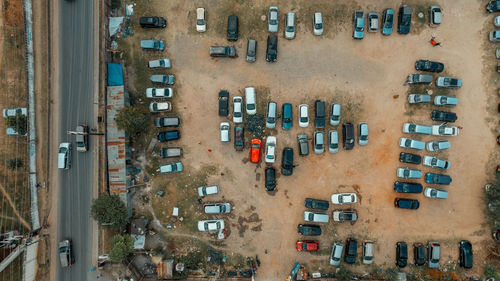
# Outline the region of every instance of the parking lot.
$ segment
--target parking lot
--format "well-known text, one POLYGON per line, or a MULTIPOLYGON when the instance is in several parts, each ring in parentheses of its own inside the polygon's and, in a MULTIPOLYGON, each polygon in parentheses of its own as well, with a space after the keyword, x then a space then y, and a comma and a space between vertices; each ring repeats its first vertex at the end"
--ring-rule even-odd
MULTIPOLYGON (((441 266, 456 265, 458 258, 458 241, 465 239, 470 240, 474 248, 474 271, 481 271, 484 252, 483 244, 489 234, 483 212, 482 187, 494 172, 495 154, 489 154, 495 147, 493 128, 497 123, 494 110, 489 101, 496 93, 489 66, 495 58, 486 33, 493 29, 492 18, 484 12, 483 1, 439 2, 443 11, 443 22, 438 28, 430 28, 416 15, 435 3, 428 1, 404 1, 413 7, 412 31, 409 35, 366 33, 363 40, 352 40, 352 14, 355 9, 381 12, 386 8, 399 9, 400 1, 367 1, 357 4, 350 1, 300 1, 286 2, 250 1, 168 2, 154 0, 138 2, 137 15, 157 15, 167 18, 167 29, 138 31, 129 40, 136 51, 130 55, 143 60, 138 41, 145 39, 163 39, 166 43, 166 51, 161 54, 146 54, 145 59, 167 57, 171 59, 176 80, 173 107, 182 120, 181 140, 173 146, 183 146, 183 174, 159 175, 153 179, 153 188, 167 186, 167 196, 153 201, 155 213, 162 223, 166 223, 171 206, 180 206, 174 198, 193 199, 181 206, 181 214, 187 217, 205 219, 195 193, 199 182, 220 185, 221 194, 203 201, 229 201, 235 207, 231 215, 223 217, 230 232, 222 248, 248 256, 259 255, 262 265, 258 270, 259 280, 278 280, 286 277, 297 260, 314 270, 334 271, 327 261, 333 241, 344 241, 348 236, 375 241, 374 267, 365 267, 358 263, 351 269, 356 272, 371 272, 375 267, 394 268, 396 241, 405 241, 410 245, 415 242, 439 241, 442 245, 441 266), (452 185, 442 187, 450 192, 447 200, 428 199, 421 194, 410 194, 404 197, 418 199, 421 207, 415 211, 394 208, 396 168, 407 166, 397 161, 402 150, 398 145, 399 138, 408 135, 402 133, 402 124, 408 122, 429 125, 440 124, 430 119, 430 113, 435 107, 431 105, 408 105, 407 94, 430 89, 432 93, 459 97, 459 104, 450 110, 457 113, 458 119, 454 125, 463 127, 457 137, 447 137, 451 144, 451 149, 433 155, 449 160, 452 166, 446 173, 453 178, 452 185), (291 177, 277 176, 277 193, 269 194, 264 189, 264 162, 249 163, 250 132, 246 131, 246 149, 236 153, 232 143, 220 143, 219 123, 233 118, 219 118, 217 96, 221 89, 229 90, 230 98, 244 95, 244 87, 256 87, 257 114, 264 114, 267 101, 274 100, 280 108, 286 102, 293 104, 293 130, 284 131, 279 124, 274 130, 266 129, 265 135, 277 136, 277 160, 274 166, 279 172, 283 147, 294 147, 296 167, 291 177), (370 128, 370 138, 367 146, 356 145, 352 151, 340 150, 337 154, 323 153, 299 157, 297 151, 297 134, 306 133, 312 139, 314 127, 300 128, 297 124, 297 109, 300 104, 308 104, 311 117, 316 99, 342 104, 342 122, 367 122, 370 128), (306 197, 329 200, 331 195, 340 192, 356 192, 359 202, 351 207, 357 210, 359 219, 355 224, 330 222, 323 225, 319 254, 296 252, 295 242, 302 238, 297 232, 297 224, 303 223, 304 201, 306 197), (407 75, 416 72, 414 65, 419 58, 444 62, 445 70, 439 75, 462 78, 464 86, 457 90, 441 90, 433 86, 404 86, 407 75), (267 25, 267 7, 276 3, 280 10, 280 29, 278 33, 278 63, 266 63, 265 56, 267 25), (225 39, 227 16, 234 13, 240 17, 240 39, 233 44, 225 39), (283 39, 284 14, 290 11, 297 13, 297 34, 294 40, 283 39), (239 58, 210 58, 208 48, 214 45, 235 45, 239 58), (207 33, 197 33, 194 27, 196 7, 205 7, 207 15, 207 33), (321 36, 312 35, 312 15, 316 10, 324 13, 325 33, 321 36), (249 64, 244 58, 248 38, 258 40, 257 61, 249 64), (443 44, 434 48, 428 41, 433 35, 443 44)), ((417 140, 430 141, 445 138, 410 135, 417 140)), ((185 230, 208 239, 208 235, 194 231, 196 227, 188 226, 185 230)), ((424 173, 437 170, 418 165, 424 173)), ((336 129, 341 133, 341 126, 333 127, 327 124, 325 130, 336 129)), ((136 77, 148 77, 150 73, 135 73, 136 77)), ((135 90, 145 92, 143 86, 136 83, 135 90)), ((422 156, 429 154, 425 151, 416 153, 422 156)))

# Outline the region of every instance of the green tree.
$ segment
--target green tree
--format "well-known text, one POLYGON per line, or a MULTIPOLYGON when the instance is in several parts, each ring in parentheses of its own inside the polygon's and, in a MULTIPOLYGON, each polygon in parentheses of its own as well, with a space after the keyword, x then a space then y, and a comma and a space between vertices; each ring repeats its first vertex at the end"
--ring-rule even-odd
POLYGON ((147 115, 142 112, 135 107, 128 106, 121 109, 118 113, 115 118, 118 128, 125 130, 130 136, 135 136, 145 131, 149 128, 150 124, 149 120, 147 115))
POLYGON ((17 112, 16 116, 7 117, 5 120, 8 127, 12 127, 18 133, 23 135, 27 133, 27 116, 17 112))
POLYGON ((7 161, 7 168, 13 170, 17 169, 15 168, 19 168, 23 167, 23 162, 21 158, 12 158, 7 161))
POLYGON ((497 210, 500 210, 500 183, 496 181, 496 183, 489 185, 485 187, 485 198, 487 213, 489 217, 490 224, 493 229, 497 229, 500 228, 500 212, 497 210))
POLYGON ((113 246, 110 252, 109 256, 111 260, 116 261, 120 261, 132 253, 134 245, 135 239, 126 233, 125 235, 115 235, 112 239, 112 244, 113 246))
POLYGON ((484 269, 484 273, 487 279, 491 278, 495 278, 495 280, 498 280, 500 277, 499 277, 497 268, 493 265, 485 265, 483 271, 484 269))
POLYGON ((353 273, 348 269, 344 267, 340 267, 336 275, 337 280, 342 281, 349 281, 352 279, 353 273))
POLYGON ((109 195, 105 194, 100 196, 93 201, 91 208, 91 216, 102 226, 106 228, 118 229, 127 224, 129 220, 128 212, 125 205, 117 195, 109 195))

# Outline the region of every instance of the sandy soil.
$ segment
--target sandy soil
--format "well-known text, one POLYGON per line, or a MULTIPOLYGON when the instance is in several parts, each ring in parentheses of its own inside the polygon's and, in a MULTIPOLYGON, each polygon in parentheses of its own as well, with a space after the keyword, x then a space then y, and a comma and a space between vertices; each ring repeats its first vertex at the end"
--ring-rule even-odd
MULTIPOLYGON (((413 33, 405 37, 395 33, 388 37, 377 34, 366 34, 362 41, 352 40, 350 18, 357 4, 348 1, 316 3, 326 15, 325 36, 312 36, 310 18, 314 9, 305 0, 279 4, 281 13, 278 63, 265 63, 266 23, 260 20, 268 5, 267 1, 255 1, 250 5, 237 2, 231 7, 224 1, 212 1, 207 5, 208 33, 198 35, 194 30, 194 10, 202 1, 168 4, 161 1, 152 1, 157 14, 165 15, 169 27, 154 36, 166 40, 168 57, 172 60, 177 81, 174 106, 182 118, 182 145, 185 152, 183 160, 187 173, 193 173, 205 165, 216 165, 218 172, 207 181, 221 186, 223 197, 235 204, 234 216, 226 218, 233 232, 225 241, 228 249, 250 256, 258 254, 262 262, 257 280, 283 280, 295 262, 300 262, 315 270, 334 271, 327 263, 332 241, 344 241, 349 235, 358 238, 359 242, 368 239, 376 242, 374 267, 364 267, 358 264, 351 269, 357 272, 365 272, 377 267, 394 267, 396 241, 417 242, 439 241, 442 246, 442 265, 457 264, 458 242, 464 238, 472 241, 476 255, 475 270, 482 271, 483 243, 489 237, 483 211, 482 188, 493 169, 488 167, 489 153, 495 147, 491 117, 487 109, 488 97, 494 94, 493 86, 485 84, 482 61, 493 59, 493 53, 483 57, 483 45, 487 38, 486 30, 493 29, 492 17, 484 14, 483 2, 473 1, 456 3, 442 2, 444 14, 442 26, 432 29, 416 22, 413 33), (220 144, 218 131, 219 123, 227 119, 217 117, 217 94, 220 89, 229 89, 232 98, 248 86, 258 87, 257 99, 271 99, 279 103, 290 102, 294 107, 294 128, 286 133, 280 128, 265 133, 277 136, 279 152, 275 166, 279 171, 282 147, 291 146, 296 150, 296 135, 305 131, 311 138, 314 128, 299 129, 297 122, 298 104, 307 103, 312 112, 314 99, 319 98, 328 102, 340 101, 346 109, 349 104, 352 109, 344 114, 342 122, 368 122, 370 129, 370 144, 364 148, 356 145, 355 150, 296 158, 297 167, 291 177, 279 176, 277 193, 272 197, 264 191, 264 162, 257 165, 248 162, 248 148, 242 153, 235 152, 232 144, 220 144), (392 203, 396 195, 392 189, 397 167, 401 166, 398 160, 402 123, 410 121, 429 125, 434 124, 430 118, 431 106, 412 108, 407 105, 408 86, 403 85, 407 75, 414 72, 414 62, 418 59, 430 59, 445 62, 445 74, 462 78, 464 86, 456 91, 436 91, 459 97, 459 104, 454 110, 460 118, 456 124, 464 128, 458 137, 450 138, 451 149, 437 155, 451 161, 451 169, 447 172, 453 179, 452 185, 442 187, 450 191, 450 199, 441 201, 428 199, 421 194, 404 196, 421 200, 419 211, 408 211, 394 208, 392 203), (297 224, 303 222, 303 200, 307 197, 329 200, 332 193, 356 191, 361 201, 353 207, 358 211, 360 219, 355 225, 328 223, 320 240, 323 250, 319 256, 296 252, 295 241, 301 238, 296 231, 297 224), (234 45, 225 40, 225 20, 232 11, 239 11, 241 37, 235 44, 239 55, 238 59, 211 59, 207 53, 210 45, 234 45), (298 32, 295 40, 284 40, 282 33, 284 13, 292 10, 298 13, 298 32), (256 63, 250 64, 245 61, 246 38, 258 38, 258 57, 256 63), (434 48, 427 42, 432 35, 442 42, 442 47, 434 48), (268 97, 263 94, 267 88, 270 93, 268 97)), ((371 1, 360 8, 379 12, 388 7, 397 8, 400 1, 371 1)), ((150 38, 153 33, 141 34, 138 30, 133 38, 136 47, 140 39, 150 38)), ((428 7, 430 2, 412 1, 418 7, 428 7)), ((419 139, 430 141, 438 138, 427 136, 419 139)), ((419 166, 423 172, 437 171, 419 166)), ((262 101, 258 112, 265 113, 262 101)), ((326 130, 341 129, 328 126, 326 130)), ((428 89, 437 90, 432 84, 428 89)))

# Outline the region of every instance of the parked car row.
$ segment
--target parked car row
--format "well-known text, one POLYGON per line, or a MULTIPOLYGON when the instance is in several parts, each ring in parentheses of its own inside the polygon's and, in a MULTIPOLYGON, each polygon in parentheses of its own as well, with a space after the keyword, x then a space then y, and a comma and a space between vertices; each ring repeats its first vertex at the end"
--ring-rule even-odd
MULTIPOLYGON (((223 239, 225 235, 224 234, 225 223, 223 219, 214 219, 210 220, 206 220, 198 221, 198 230, 204 232, 218 232, 218 239, 223 239)), ((203 203, 203 212, 208 215, 217 215, 226 214, 230 213, 232 207, 230 203, 224 202, 213 202, 209 203, 203 203)), ((220 187, 216 185, 210 186, 201 186, 197 188, 197 192, 200 197, 204 198, 207 196, 215 195, 219 193, 220 187)))
MULTIPOLYGON (((439 268, 439 265, 441 253, 441 245, 437 242, 428 242, 427 247, 420 243, 413 243, 413 253, 414 265, 421 266, 427 264, 429 268, 439 268)), ((459 244, 459 265, 464 268, 469 269, 473 267, 473 255, 472 244, 466 240, 462 240, 459 244)), ((408 266, 409 254, 408 246, 406 242, 396 242, 396 265, 401 268, 408 266)))
MULTIPOLYGON (((383 11, 379 22, 379 14, 375 11, 368 12, 366 19, 366 27, 368 32, 378 32, 379 28, 383 35, 391 35, 393 31, 395 14, 394 10, 391 7, 383 11)), ((402 5, 398 11, 397 32, 400 34, 408 34, 410 31, 412 16, 412 8, 407 5, 402 5)), ((353 39, 364 39, 365 21, 365 12, 362 10, 355 10, 353 14, 353 39)), ((429 8, 429 26, 435 27, 441 24, 442 16, 442 12, 440 6, 434 5, 429 8)))

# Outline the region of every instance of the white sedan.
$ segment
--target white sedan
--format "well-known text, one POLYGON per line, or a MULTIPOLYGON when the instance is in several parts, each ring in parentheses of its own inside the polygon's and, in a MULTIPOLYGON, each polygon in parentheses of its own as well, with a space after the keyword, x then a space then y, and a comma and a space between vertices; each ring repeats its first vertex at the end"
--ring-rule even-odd
POLYGON ((162 59, 153 60, 148 62, 148 68, 151 69, 155 69, 170 68, 171 66, 170 60, 166 58, 162 59))
POLYGON ((198 227, 199 231, 215 231, 224 229, 225 226, 224 221, 225 220, 219 219, 217 220, 210 220, 198 221, 198 227))
POLYGON ((304 128, 309 126, 309 120, 308 109, 308 105, 306 104, 301 104, 299 107, 299 126, 304 128))
POLYGON ((203 8, 197 8, 196 13, 196 28, 197 32, 205 32, 206 30, 206 26, 205 9, 203 8))
POLYGON ((334 194, 331 196, 331 200, 333 204, 352 204, 357 202, 357 195, 354 193, 342 193, 340 194, 334 194))
POLYGON ((146 97, 151 98, 172 98, 173 96, 173 89, 171 88, 147 88, 146 91, 146 97))
POLYGON ((459 129, 455 126, 437 125, 433 125, 432 128, 432 135, 437 136, 457 136, 459 132, 459 129))
POLYGON ((274 163, 276 159, 276 137, 274 136, 268 136, 266 140, 265 157, 265 162, 268 163, 274 163))

